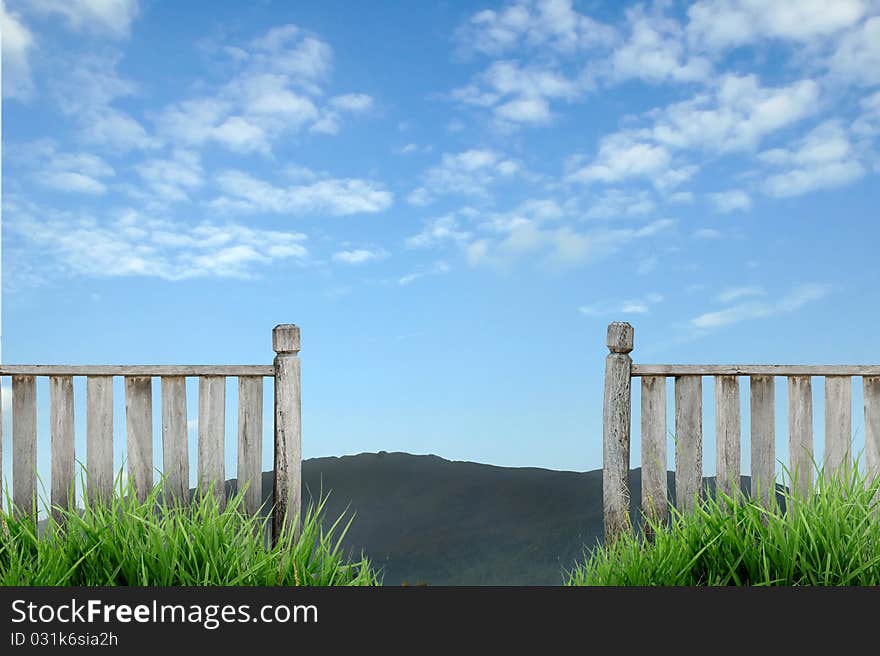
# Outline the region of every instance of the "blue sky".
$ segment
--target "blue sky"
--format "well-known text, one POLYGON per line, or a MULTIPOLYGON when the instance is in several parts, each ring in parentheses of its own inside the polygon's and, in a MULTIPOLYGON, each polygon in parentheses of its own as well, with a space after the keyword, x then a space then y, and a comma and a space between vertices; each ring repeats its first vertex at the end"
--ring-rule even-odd
MULTIPOLYGON (((872 0, 712 0, 642 3, 544 1, 399 3, 178 2, 123 0, 6 0, 3 9, 3 360, 13 363, 270 363, 272 325, 290 321, 302 326, 304 456, 399 450, 504 465, 583 470, 601 467, 601 399, 607 322, 626 319, 635 326, 637 362, 868 363, 880 360, 877 246, 880 152, 880 3, 872 0)), ((710 381, 706 380, 706 472, 714 472, 710 381)), ((777 390, 779 456, 785 460, 785 388, 777 390)), ((856 450, 863 431, 860 383, 855 381, 853 418, 856 450)), ((39 463, 48 468, 48 427, 42 417, 39 463)), ((77 450, 83 456, 82 398, 78 400, 77 450)), ((226 474, 234 473, 235 450, 230 429, 226 474)), ((11 446, 7 408, 3 452, 11 446)), ((230 422, 234 422, 234 388, 230 386, 230 422)))

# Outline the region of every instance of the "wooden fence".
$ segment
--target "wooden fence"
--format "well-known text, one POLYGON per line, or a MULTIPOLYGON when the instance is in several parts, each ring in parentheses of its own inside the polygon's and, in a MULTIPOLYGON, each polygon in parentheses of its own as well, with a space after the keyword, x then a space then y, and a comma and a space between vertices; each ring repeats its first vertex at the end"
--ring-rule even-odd
POLYGON ((788 380, 789 468, 796 482, 795 494, 808 495, 814 470, 813 433, 812 376, 825 378, 825 443, 823 471, 830 475, 851 471, 852 377, 862 377, 865 420, 865 461, 869 479, 880 474, 880 365, 634 365, 629 354, 633 349, 633 327, 626 322, 615 322, 608 326, 603 418, 603 492, 605 541, 612 540, 631 529, 629 481, 632 378, 641 378, 641 421, 642 513, 664 521, 667 516, 667 459, 666 378, 674 377, 675 505, 684 512, 693 508, 702 493, 702 376, 714 376, 716 432, 716 487, 730 495, 740 490, 740 399, 739 376, 749 376, 750 400, 751 494, 767 507, 775 502, 775 428, 774 377, 783 376, 788 380))
POLYGON ((178 500, 189 498, 189 473, 186 377, 198 377, 198 490, 204 494, 211 486, 220 503, 225 503, 225 394, 227 377, 238 377, 238 488, 249 485, 244 501, 249 513, 261 508, 261 473, 263 418, 263 377, 274 377, 274 463, 272 536, 275 541, 284 523, 291 525, 301 513, 301 443, 300 328, 289 323, 274 327, 271 338, 276 356, 272 365, 0 365, 0 376, 12 376, 12 482, 13 512, 33 512, 37 504, 37 417, 36 376, 48 376, 52 507, 70 507, 75 501, 74 397, 73 376, 86 376, 86 495, 91 502, 99 502, 113 494, 113 376, 124 377, 128 477, 138 498, 144 500, 154 484, 152 377, 161 380, 162 461, 166 496, 178 500))

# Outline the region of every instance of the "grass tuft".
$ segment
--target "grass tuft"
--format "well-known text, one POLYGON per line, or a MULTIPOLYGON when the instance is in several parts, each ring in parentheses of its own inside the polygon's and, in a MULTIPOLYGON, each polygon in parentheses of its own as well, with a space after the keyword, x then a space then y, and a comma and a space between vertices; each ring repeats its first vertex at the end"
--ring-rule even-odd
POLYGON ((145 502, 138 502, 130 486, 123 486, 118 477, 116 494, 106 504, 88 504, 80 509, 53 509, 43 527, 32 514, 15 516, 0 509, 0 585, 11 586, 290 586, 381 585, 381 580, 366 557, 351 560, 342 548, 342 540, 352 521, 343 515, 328 527, 324 520, 326 497, 306 509, 299 536, 286 529, 275 546, 266 545, 272 518, 244 512, 242 488, 221 508, 212 493, 197 496, 190 505, 179 506, 163 499, 161 482, 154 487, 145 502))
POLYGON ((812 494, 802 500, 792 493, 794 485, 782 490, 782 506, 768 511, 755 501, 741 496, 733 498, 721 493, 702 502, 692 514, 683 515, 673 508, 669 525, 651 521, 655 536, 651 542, 640 535, 627 535, 609 545, 597 545, 591 553, 585 553, 584 562, 565 574, 568 585, 656 586, 831 586, 880 585, 880 476, 869 484, 855 467, 849 475, 824 477, 820 471, 812 494))

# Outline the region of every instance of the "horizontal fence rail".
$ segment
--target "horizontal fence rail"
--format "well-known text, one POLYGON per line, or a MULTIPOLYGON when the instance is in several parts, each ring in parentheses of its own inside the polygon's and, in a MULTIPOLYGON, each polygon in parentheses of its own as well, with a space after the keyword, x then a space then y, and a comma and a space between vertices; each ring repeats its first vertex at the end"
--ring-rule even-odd
POLYGON ((146 499, 153 485, 153 378, 160 379, 161 392, 162 470, 165 477, 163 492, 173 502, 187 501, 189 494, 189 471, 186 378, 198 378, 198 430, 197 491, 203 495, 212 486, 219 504, 225 504, 225 423, 227 378, 238 378, 238 487, 247 489, 244 500, 247 511, 256 514, 262 502, 261 479, 263 417, 263 378, 274 378, 274 424, 273 541, 285 525, 300 529, 296 520, 301 512, 301 468, 300 329, 291 323, 273 328, 274 364, 265 365, 0 365, 0 376, 12 377, 12 464, 13 512, 23 513, 35 512, 37 501, 37 414, 36 377, 48 376, 51 473, 50 482, 52 512, 75 504, 74 377, 86 376, 86 489, 84 493, 93 504, 113 495, 114 377, 123 377, 128 476, 138 500, 146 499))
POLYGON ((188 377, 217 376, 237 377, 242 376, 257 376, 270 377, 276 375, 273 365, 0 365, 0 376, 12 375, 49 376, 140 376, 145 377, 180 376, 188 377))
POLYGON ((628 486, 630 442, 631 378, 641 378, 642 513, 646 526, 648 518, 664 521, 667 517, 666 402, 666 379, 674 378, 675 504, 682 511, 692 510, 703 494, 702 437, 702 377, 714 377, 716 440, 716 488, 730 495, 739 493, 741 452, 740 376, 748 378, 750 425, 751 495, 768 509, 775 505, 775 378, 784 376, 788 383, 789 459, 795 494, 804 496, 810 493, 814 467, 812 377, 825 378, 825 456, 822 464, 825 475, 846 474, 852 469, 852 378, 861 377, 863 384, 865 431, 865 461, 869 481, 880 474, 880 365, 775 365, 771 364, 723 365, 632 364, 633 328, 625 322, 613 322, 608 329, 605 392, 603 416, 603 480, 605 537, 609 542, 632 528, 629 521, 630 503, 628 486))

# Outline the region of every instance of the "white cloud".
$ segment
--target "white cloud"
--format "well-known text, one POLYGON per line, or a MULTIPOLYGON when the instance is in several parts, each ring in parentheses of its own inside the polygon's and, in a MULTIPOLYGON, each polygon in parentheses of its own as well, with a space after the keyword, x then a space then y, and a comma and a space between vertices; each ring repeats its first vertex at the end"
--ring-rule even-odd
POLYGON ((598 154, 592 162, 569 173, 567 179, 572 182, 613 184, 635 178, 647 178, 653 181, 656 186, 676 186, 686 180, 692 172, 685 168, 674 168, 672 157, 668 147, 641 138, 635 132, 619 132, 601 138, 598 154))
POLYGON ((524 123, 541 124, 550 122, 553 117, 549 102, 553 100, 574 100, 587 88, 584 81, 573 80, 554 70, 535 66, 523 67, 515 61, 501 60, 493 63, 467 86, 456 89, 451 93, 451 98, 467 105, 491 108, 496 120, 503 124, 513 123, 517 124, 524 123))
POLYGON ((694 231, 693 236, 694 238, 699 239, 709 240, 720 239, 723 237, 723 233, 717 229, 707 228, 702 228, 694 231))
POLYGON ((7 11, 4 4, 0 3, 0 28, 2 48, 2 75, 3 79, 2 90, 2 96, 22 100, 27 100, 32 96, 33 88, 29 58, 35 45, 32 33, 24 24, 18 14, 7 11))
POLYGON ((856 24, 865 13, 866 3, 860 0, 774 0, 770 3, 763 0, 700 0, 688 8, 689 20, 687 30, 689 39, 709 49, 724 49, 750 44, 762 39, 775 39, 804 43, 832 35, 856 24))
POLYGON ((41 185, 60 191, 93 195, 101 195, 107 191, 105 179, 115 176, 115 170, 100 157, 86 152, 61 152, 52 140, 40 140, 14 147, 18 158, 17 162, 29 170, 31 176, 41 185))
POLYGON ((352 265, 358 265, 373 261, 381 260, 388 256, 387 250, 379 249, 354 249, 352 250, 344 250, 334 253, 332 257, 333 261, 339 262, 352 265))
POLYGON ((108 220, 31 207, 27 211, 14 213, 8 228, 39 249, 41 257, 51 257, 62 274, 101 278, 131 276, 155 277, 167 280, 179 280, 202 277, 239 278, 253 277, 255 268, 282 259, 304 260, 308 253, 303 244, 305 234, 257 229, 233 223, 221 224, 205 221, 195 225, 187 225, 167 220, 149 218, 133 210, 127 210, 108 220))
POLYGON ((406 247, 411 248, 432 248, 450 243, 465 244, 472 238, 472 232, 461 229, 454 215, 450 214, 426 221, 422 231, 417 234, 406 239, 406 247))
POLYGON ((522 0, 510 4, 499 10, 484 10, 475 14, 456 31, 456 38, 462 51, 469 53, 478 52, 489 55, 499 55, 511 51, 519 51, 525 48, 544 48, 561 53, 570 53, 610 43, 615 37, 614 29, 572 9, 572 0, 522 0))
POLYGON ((754 296, 762 296, 766 294, 763 288, 755 286, 741 286, 739 287, 727 288, 717 295, 717 300, 722 303, 728 303, 742 298, 754 296))
POLYGON ((690 100, 670 105, 661 111, 650 130, 651 137, 659 143, 672 148, 727 152, 755 148, 765 136, 795 123, 817 111, 819 87, 815 81, 806 79, 779 87, 763 87, 755 75, 742 75, 728 74, 721 77, 712 93, 698 95, 690 100))
POLYGON ((868 86, 880 83, 880 16, 875 16, 866 21, 857 29, 845 35, 842 39, 838 48, 829 61, 831 73, 844 79, 868 86))
POLYGON ((160 146, 159 140, 149 134, 135 118, 111 105, 118 99, 136 95, 139 89, 135 83, 121 76, 116 69, 120 56, 100 57, 88 56, 79 59, 64 75, 52 79, 51 88, 58 106, 62 113, 73 118, 78 126, 78 139, 85 143, 106 147, 114 151, 124 152, 134 149, 154 149, 160 146))
POLYGON ((724 213, 728 213, 738 211, 749 211, 752 207, 752 201, 749 195, 745 192, 741 190, 730 190, 722 192, 708 194, 710 201, 717 212, 724 213))
POLYGON ((280 187, 264 181, 242 171, 228 170, 216 175, 217 186, 225 194, 211 202, 215 208, 229 211, 282 213, 298 215, 303 214, 318 214, 343 215, 382 212, 393 204, 393 194, 377 183, 358 179, 321 179, 311 183, 280 187))
POLYGON ((787 170, 768 176, 764 184, 764 189, 770 196, 781 197, 795 196, 817 190, 833 188, 846 185, 860 179, 865 173, 865 167, 858 161, 845 131, 839 122, 833 120, 822 123, 788 149, 778 148, 763 152, 760 157, 766 163, 787 170))
POLYGON ((203 171, 198 153, 182 150, 178 150, 173 153, 172 157, 164 159, 148 159, 135 166, 135 170, 154 193, 164 202, 188 200, 188 192, 201 186, 203 182, 203 171))
POLYGON ((755 301, 738 304, 722 310, 706 313, 691 319, 690 323, 693 328, 702 331, 715 329, 743 321, 771 316, 795 311, 807 304, 825 297, 831 290, 830 286, 817 284, 804 284, 794 289, 786 295, 774 302, 761 302, 755 301))
POLYGON ((284 25, 270 30, 264 35, 252 41, 247 48, 222 49, 224 53, 230 54, 237 72, 212 92, 169 105, 155 116, 158 131, 169 141, 195 147, 212 141, 234 152, 271 155, 272 144, 284 135, 306 132, 325 134, 337 134, 345 117, 368 112, 374 105, 373 97, 360 93, 346 93, 323 99, 323 87, 332 67, 332 49, 323 41, 294 25, 284 25))
POLYGON ((616 48, 609 58, 609 75, 616 81, 636 78, 651 82, 693 82, 704 81, 711 75, 712 67, 708 59, 700 56, 687 56, 683 30, 679 23, 656 13, 650 14, 640 6, 626 11, 629 34, 625 42, 616 48))
POLYGON ((398 279, 398 284, 401 286, 407 286, 419 279, 429 276, 440 275, 448 273, 452 268, 444 261, 438 261, 433 263, 430 267, 404 275, 398 279))
POLYGON ((617 189, 609 189, 589 203, 589 208, 583 216, 589 218, 614 218, 624 216, 638 216, 650 213, 655 210, 655 204, 646 190, 627 192, 617 189))
POLYGON ((118 39, 129 37, 132 22, 139 13, 138 0, 29 0, 29 10, 42 14, 62 16, 70 29, 79 32, 87 32, 118 39))
POLYGON ((661 294, 655 293, 650 293, 642 297, 633 298, 622 301, 602 301, 579 307, 578 309, 581 314, 586 316, 595 317, 608 316, 620 314, 647 314, 651 311, 652 307, 662 302, 664 298, 661 294))
POLYGON ((423 176, 422 185, 414 190, 408 197, 409 203, 417 205, 426 205, 432 202, 437 196, 459 194, 486 198, 488 194, 488 187, 500 180, 510 179, 522 169, 517 161, 504 157, 501 153, 486 149, 472 149, 458 153, 444 153, 439 164, 428 169, 423 176))

